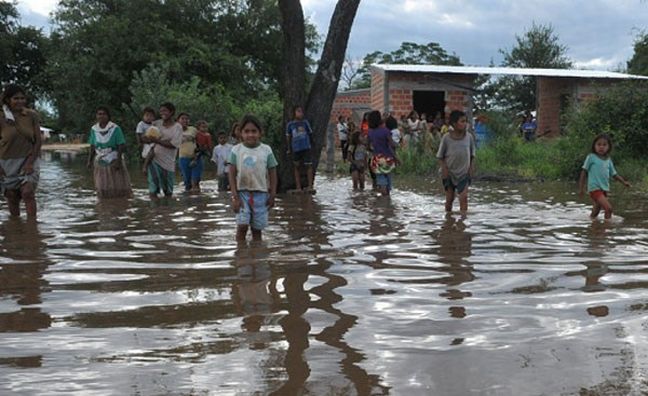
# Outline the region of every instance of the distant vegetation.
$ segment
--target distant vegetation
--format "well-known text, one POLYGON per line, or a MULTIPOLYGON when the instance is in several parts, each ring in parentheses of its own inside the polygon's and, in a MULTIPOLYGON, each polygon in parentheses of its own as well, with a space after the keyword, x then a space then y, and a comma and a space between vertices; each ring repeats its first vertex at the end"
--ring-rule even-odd
POLYGON ((477 162, 478 173, 482 174, 508 175, 516 177, 571 180, 576 180, 585 157, 590 151, 593 138, 600 133, 608 133, 613 139, 612 157, 619 173, 644 188, 648 188, 648 164, 644 159, 648 145, 648 83, 639 83, 635 81, 616 85, 602 94, 599 99, 570 109, 564 114, 565 134, 557 139, 540 140, 533 143, 526 143, 519 137, 515 124, 503 122, 501 114, 490 113, 491 124, 495 137, 490 144, 479 150, 477 162))
MULTIPOLYGON (((267 123, 267 141, 277 148, 282 136, 281 68, 283 64, 281 14, 275 0, 247 2, 228 0, 202 0, 193 2, 146 0, 136 2, 121 0, 107 2, 95 1, 61 0, 52 16, 53 24, 51 35, 47 36, 39 29, 21 26, 15 2, 0 2, 0 54, 3 60, 0 75, 1 83, 16 82, 26 87, 44 106, 45 124, 68 133, 85 132, 93 121, 95 107, 101 103, 113 109, 115 119, 129 129, 138 121, 141 108, 146 105, 158 105, 163 99, 174 100, 182 111, 190 112, 194 121, 203 117, 212 123, 212 130, 227 130, 233 121, 245 112, 255 112, 267 123)), ((616 147, 613 156, 620 170, 635 181, 645 178, 644 152, 648 144, 648 86, 634 82, 616 86, 595 102, 568 111, 565 115, 566 135, 552 141, 525 144, 518 139, 513 115, 517 110, 529 110, 535 102, 534 83, 527 79, 503 79, 493 82, 484 76, 476 102, 481 109, 497 108, 502 110, 488 114, 496 138, 479 152, 479 172, 529 177, 574 179, 595 134, 605 131, 613 135, 616 147)), ((571 63, 552 26, 534 24, 516 39, 515 47, 499 50, 504 57, 501 66, 526 67, 570 67, 571 63)), ((366 55, 354 81, 347 81, 350 87, 368 86, 367 66, 372 63, 462 64, 458 54, 448 52, 437 42, 422 44, 403 42, 399 48, 391 52, 375 51, 366 55)), ((398 172, 419 174, 433 172, 436 166, 434 141, 400 154, 403 163, 398 172)), ((648 34, 640 32, 634 44, 634 53, 628 64, 628 72, 648 75, 648 34)), ((306 52, 313 55, 320 47, 320 40, 313 25, 305 21, 306 52)), ((315 61, 308 57, 306 79, 312 81, 315 61)))
MULTIPOLYGON (((619 84, 607 90, 596 100, 570 108, 564 115, 565 133, 557 138, 542 138, 530 143, 525 142, 519 134, 517 118, 510 118, 505 111, 486 112, 491 139, 486 145, 478 149, 476 160, 477 177, 494 177, 506 179, 553 180, 576 181, 585 157, 590 152, 593 138, 600 133, 607 133, 612 137, 614 146, 612 155, 617 171, 640 188, 648 190, 648 163, 644 160, 648 142, 648 83, 639 83, 635 81, 619 84)), ((397 169, 397 173, 433 176, 437 175, 436 146, 419 145, 410 149, 399 149, 399 155, 402 165, 397 169)))

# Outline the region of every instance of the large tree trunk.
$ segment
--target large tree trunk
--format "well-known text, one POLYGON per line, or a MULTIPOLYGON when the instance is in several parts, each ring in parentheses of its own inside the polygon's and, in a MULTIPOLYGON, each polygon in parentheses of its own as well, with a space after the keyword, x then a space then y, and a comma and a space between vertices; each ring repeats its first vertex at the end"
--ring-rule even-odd
MULTIPOLYGON (((292 118, 292 106, 302 105, 313 129, 313 145, 312 154, 315 168, 317 166, 321 152, 326 140, 326 133, 333 102, 337 91, 350 33, 360 0, 339 0, 332 16, 322 54, 305 105, 303 101, 305 94, 305 30, 302 6, 298 0, 279 0, 279 5, 282 15, 282 27, 284 35, 284 59, 282 89, 284 105, 284 123, 292 118)), ((286 154, 285 141, 280 156, 282 160, 279 168, 280 192, 294 187, 292 163, 286 154)))
POLYGON ((360 0, 339 0, 332 16, 326 40, 316 74, 309 92, 305 113, 308 117, 314 132, 314 145, 312 153, 314 161, 314 168, 318 164, 322 149, 326 142, 326 134, 333 102, 335 98, 344 61, 351 30, 360 0))
MULTIPOLYGON (((305 95, 306 75, 305 46, 305 26, 302 6, 299 0, 279 0, 279 6, 282 20, 283 42, 283 61, 281 79, 281 92, 283 103, 283 126, 293 118, 292 111, 295 105, 303 105, 305 95)), ((294 181, 292 160, 287 153, 287 142, 284 135, 277 158, 279 159, 279 191, 283 192, 295 186, 294 181)))

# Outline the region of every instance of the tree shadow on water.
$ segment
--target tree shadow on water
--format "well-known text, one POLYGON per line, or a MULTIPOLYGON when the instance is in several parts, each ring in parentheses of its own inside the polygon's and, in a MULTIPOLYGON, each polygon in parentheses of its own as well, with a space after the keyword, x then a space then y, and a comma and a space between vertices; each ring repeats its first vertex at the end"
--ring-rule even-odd
POLYGON ((281 386, 271 393, 274 395, 296 394, 322 391, 319 386, 327 386, 327 392, 348 392, 348 388, 338 385, 341 382, 332 378, 339 369, 358 395, 381 394, 388 393, 389 388, 381 384, 382 380, 378 375, 370 374, 358 364, 367 358, 361 351, 349 345, 343 338, 353 329, 359 317, 344 312, 336 306, 344 297, 335 290, 348 285, 348 280, 330 270, 337 262, 329 257, 334 254, 328 239, 332 236, 331 228, 322 216, 323 208, 313 196, 295 196, 293 204, 299 206, 300 218, 296 221, 288 221, 284 229, 289 238, 312 250, 309 258, 304 257, 301 261, 293 261, 287 266, 275 265, 272 270, 283 275, 283 296, 281 296, 281 309, 287 312, 279 321, 288 344, 283 362, 288 378, 281 386), (308 384, 313 373, 304 353, 310 348, 311 337, 340 352, 343 356, 336 366, 328 367, 330 372, 315 374, 327 376, 327 381, 308 384), (334 322, 324 326, 319 333, 311 335, 312 327, 306 317, 310 310, 314 315, 318 311, 325 312, 335 317, 334 322), (316 286, 308 288, 308 282, 318 282, 316 286), (312 276, 321 278, 325 281, 311 279, 312 276))

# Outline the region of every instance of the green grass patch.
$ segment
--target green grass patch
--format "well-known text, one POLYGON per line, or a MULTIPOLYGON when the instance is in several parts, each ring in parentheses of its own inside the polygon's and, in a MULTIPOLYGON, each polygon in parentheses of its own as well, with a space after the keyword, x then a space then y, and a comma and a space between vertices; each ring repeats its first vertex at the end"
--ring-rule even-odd
POLYGON ((476 156, 476 169, 478 175, 492 175, 531 178, 558 179, 566 176, 566 171, 560 165, 561 150, 557 141, 549 141, 527 142, 518 137, 501 137, 490 144, 478 150, 476 156))
MULTIPOLYGON (((550 140, 539 141, 528 143, 517 137, 501 138, 477 151, 476 162, 476 170, 477 176, 491 176, 549 180, 564 180, 577 181, 581 171, 581 167, 589 151, 588 144, 577 139, 561 137, 550 140)), ((642 190, 648 190, 648 163, 643 160, 634 158, 619 152, 617 157, 613 152, 612 157, 619 174, 630 181, 633 185, 642 190)))
POLYGON ((438 168, 438 161, 436 158, 435 153, 432 149, 428 150, 419 147, 405 148, 407 149, 400 148, 397 150, 397 154, 400 164, 396 169, 396 174, 417 175, 430 175, 436 172, 438 168))

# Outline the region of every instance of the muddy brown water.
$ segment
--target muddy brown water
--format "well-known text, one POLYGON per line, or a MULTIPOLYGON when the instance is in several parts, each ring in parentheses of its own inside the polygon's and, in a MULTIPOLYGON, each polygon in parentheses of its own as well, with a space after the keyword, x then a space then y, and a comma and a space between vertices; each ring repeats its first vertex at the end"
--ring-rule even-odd
POLYGON ((609 223, 588 221, 588 205, 575 196, 575 183, 509 184, 477 183, 472 190, 469 216, 444 215, 441 192, 433 180, 396 178, 396 190, 390 200, 350 191, 350 179, 319 177, 317 196, 280 196, 262 244, 237 246, 233 239, 235 223, 226 198, 217 194, 215 181, 205 181, 203 195, 183 196, 156 205, 149 203, 142 178, 132 171, 136 192, 131 201, 98 203, 82 159, 50 153, 44 161, 38 198, 39 224, 8 220, 3 202, 0 217, 0 395, 205 395, 256 394, 297 395, 476 395, 645 394, 648 390, 648 207, 642 194, 614 185, 612 200, 621 218, 609 223))

